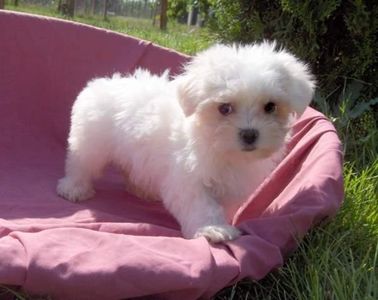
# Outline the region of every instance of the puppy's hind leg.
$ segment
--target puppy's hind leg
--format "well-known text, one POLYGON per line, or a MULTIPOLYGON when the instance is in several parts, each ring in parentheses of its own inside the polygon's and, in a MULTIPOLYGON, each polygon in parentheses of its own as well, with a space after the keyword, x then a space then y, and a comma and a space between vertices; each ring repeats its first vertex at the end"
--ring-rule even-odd
POLYGON ((65 172, 65 177, 64 177, 58 181, 57 190, 57 194, 68 200, 74 202, 82 201, 92 197, 95 193, 92 184, 92 180, 100 175, 107 161, 103 154, 98 152, 101 150, 94 147, 92 149, 88 148, 75 151, 69 150, 66 161, 65 172))

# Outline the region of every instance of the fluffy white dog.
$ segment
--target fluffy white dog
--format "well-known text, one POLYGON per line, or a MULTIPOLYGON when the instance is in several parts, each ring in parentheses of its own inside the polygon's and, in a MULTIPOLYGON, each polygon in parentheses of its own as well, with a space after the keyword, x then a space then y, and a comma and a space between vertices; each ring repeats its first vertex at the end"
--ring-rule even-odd
POLYGON ((301 115, 312 99, 314 88, 314 81, 306 66, 285 50, 277 50, 274 43, 263 43, 246 46, 232 46, 216 45, 194 57, 185 67, 183 74, 169 81, 167 72, 161 76, 155 76, 144 70, 138 70, 132 75, 125 77, 116 74, 111 78, 96 79, 88 83, 73 105, 65 177, 59 180, 57 188, 58 194, 73 202, 87 199, 94 195, 92 180, 99 176, 106 163, 116 163, 127 175, 127 186, 135 193, 144 197, 161 199, 169 212, 178 220, 185 238, 206 237, 209 241, 216 242, 235 239, 241 234, 234 226, 227 224, 231 216, 273 169, 284 154, 285 143, 289 137, 292 120, 301 115))

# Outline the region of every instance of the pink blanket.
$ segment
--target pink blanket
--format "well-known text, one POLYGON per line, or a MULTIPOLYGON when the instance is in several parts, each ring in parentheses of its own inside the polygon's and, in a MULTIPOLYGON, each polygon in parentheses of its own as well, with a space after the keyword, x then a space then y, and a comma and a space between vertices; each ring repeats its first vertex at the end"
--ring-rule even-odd
POLYGON ((57 299, 115 299, 151 295, 158 295, 165 299, 193 299, 211 296, 220 289, 245 277, 260 279, 273 269, 282 265, 286 255, 295 248, 297 239, 303 236, 313 225, 336 212, 343 197, 342 170, 342 156, 339 140, 333 126, 323 115, 309 108, 295 126, 289 154, 272 175, 238 212, 234 220, 245 233, 241 238, 227 244, 211 245, 204 239, 185 240, 181 236, 178 225, 159 203, 148 203, 125 192, 122 176, 111 170, 97 185, 98 191, 95 198, 79 204, 73 204, 58 197, 55 192, 56 182, 63 174, 65 151, 71 105, 78 92, 90 78, 130 71, 137 66, 146 67, 156 73, 170 67, 173 73, 179 71, 180 64, 189 58, 175 52, 126 36, 73 23, 23 14, 0 11, 0 284, 21 285, 30 293, 48 294, 57 299))

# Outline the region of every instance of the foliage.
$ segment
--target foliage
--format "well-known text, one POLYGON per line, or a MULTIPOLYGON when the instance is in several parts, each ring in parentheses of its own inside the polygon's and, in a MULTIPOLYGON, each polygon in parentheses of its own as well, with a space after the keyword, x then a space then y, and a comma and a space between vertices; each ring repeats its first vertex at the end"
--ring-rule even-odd
POLYGON ((168 3, 168 17, 175 20, 182 20, 186 17, 188 8, 188 1, 184 0, 170 0, 168 3))
POLYGON ((230 1, 224 0, 212 0, 215 12, 211 22, 211 27, 221 40, 228 42, 238 42, 247 43, 264 39, 274 39, 306 61, 311 63, 312 68, 318 79, 320 88, 327 93, 337 90, 331 95, 333 100, 337 99, 345 83, 345 79, 357 79, 364 83, 364 95, 368 98, 375 96, 378 91, 377 33, 378 29, 378 2, 373 0, 352 0, 346 1, 336 0, 306 1, 288 0, 277 0, 269 1, 257 0, 253 1, 243 0, 230 1))
POLYGON ((357 168, 361 168, 372 163, 376 160, 378 151, 378 126, 376 118, 377 113, 373 108, 378 105, 378 98, 373 98, 365 101, 361 94, 363 87, 363 83, 356 81, 352 81, 348 86, 346 78, 337 104, 327 100, 332 95, 322 96, 320 92, 316 93, 314 100, 314 104, 317 108, 328 116, 334 124, 344 145, 345 160, 353 162, 357 168))
POLYGON ((201 16, 202 20, 207 21, 209 14, 209 12, 212 6, 211 0, 169 0, 168 9, 168 13, 169 17, 175 20, 179 20, 181 21, 186 20, 187 15, 190 7, 198 9, 201 16))

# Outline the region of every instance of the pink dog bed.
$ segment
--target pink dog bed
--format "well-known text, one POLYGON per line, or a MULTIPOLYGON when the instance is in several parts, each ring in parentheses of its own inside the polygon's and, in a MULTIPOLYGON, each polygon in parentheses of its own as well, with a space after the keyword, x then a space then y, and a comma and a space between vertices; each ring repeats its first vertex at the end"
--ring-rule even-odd
POLYGON ((238 212, 233 221, 246 233, 240 238, 227 244, 211 245, 203 238, 188 240, 182 238, 177 223, 164 209, 160 203, 147 203, 125 192, 122 176, 110 170, 96 186, 98 191, 95 198, 79 204, 73 204, 58 197, 55 192, 56 182, 63 174, 66 142, 71 106, 77 94, 89 79, 118 72, 129 72, 139 66, 159 73, 169 67, 173 73, 179 72, 180 66, 188 57, 134 38, 91 27, 43 17, 0 11, 0 113, 0 284, 18 285, 33 293, 50 295, 55 299, 116 299, 152 295, 167 299, 196 299, 200 297, 209 297, 222 288, 246 277, 261 279, 270 271, 282 265, 287 254, 295 249, 297 239, 304 236, 313 225, 337 212, 343 197, 342 170, 342 154, 339 140, 333 126, 321 113, 309 108, 295 125, 294 134, 289 146, 289 154, 270 177, 238 212))

